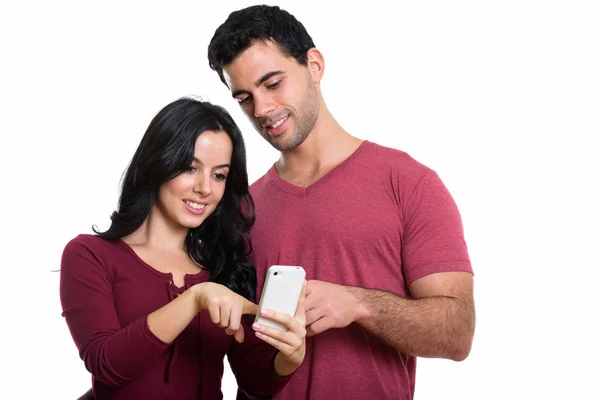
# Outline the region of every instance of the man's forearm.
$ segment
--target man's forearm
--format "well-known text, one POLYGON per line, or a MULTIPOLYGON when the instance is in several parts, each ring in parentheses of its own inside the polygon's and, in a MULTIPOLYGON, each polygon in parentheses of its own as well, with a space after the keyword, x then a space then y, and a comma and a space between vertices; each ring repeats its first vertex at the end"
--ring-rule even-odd
POLYGON ((364 288, 347 286, 346 289, 359 299, 361 306, 357 323, 395 348, 405 353, 421 357, 444 358, 460 361, 465 359, 470 351, 475 325, 475 314, 473 302, 451 297, 429 297, 418 299, 405 299, 389 292, 364 288))

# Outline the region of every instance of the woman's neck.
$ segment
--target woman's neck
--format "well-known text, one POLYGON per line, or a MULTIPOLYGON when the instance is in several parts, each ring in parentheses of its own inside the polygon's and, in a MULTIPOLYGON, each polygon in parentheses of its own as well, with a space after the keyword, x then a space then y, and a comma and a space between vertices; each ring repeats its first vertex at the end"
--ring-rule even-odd
POLYGON ((185 239, 189 229, 175 223, 164 215, 156 205, 151 210, 150 214, 141 226, 134 232, 123 239, 126 243, 136 246, 142 246, 150 249, 171 252, 176 252, 184 250, 185 239))

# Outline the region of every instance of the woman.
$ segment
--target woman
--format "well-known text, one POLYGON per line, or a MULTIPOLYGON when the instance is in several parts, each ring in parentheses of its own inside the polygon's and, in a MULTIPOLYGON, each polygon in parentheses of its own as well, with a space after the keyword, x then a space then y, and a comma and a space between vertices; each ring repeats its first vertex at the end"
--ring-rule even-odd
POLYGON ((244 142, 238 127, 222 107, 184 97, 166 106, 152 120, 124 176, 118 210, 113 213, 109 230, 94 235, 82 234, 70 241, 64 249, 61 266, 60 293, 64 316, 85 365, 93 377, 93 391, 96 399, 222 399, 221 384, 223 357, 227 355, 241 390, 250 395, 269 395, 283 387, 304 358, 305 343, 303 292, 295 319, 270 311, 268 317, 285 325, 289 330, 283 333, 263 326, 243 327, 242 314, 256 314, 255 294, 256 278, 254 268, 246 259, 246 249, 252 249, 247 234, 253 222, 254 208, 248 189, 244 142))

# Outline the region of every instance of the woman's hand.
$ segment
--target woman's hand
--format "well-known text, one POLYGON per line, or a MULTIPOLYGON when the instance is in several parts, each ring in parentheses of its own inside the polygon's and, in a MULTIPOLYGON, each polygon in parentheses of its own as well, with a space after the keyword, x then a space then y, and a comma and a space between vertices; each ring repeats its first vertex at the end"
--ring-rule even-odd
POLYGON ((195 291, 197 304, 201 310, 208 310, 212 322, 225 329, 228 335, 233 335, 236 341, 240 343, 244 341, 244 331, 240 321, 243 314, 256 314, 257 310, 257 305, 251 302, 242 296, 232 291, 223 285, 212 282, 204 282, 191 287, 195 291))
POLYGON ((286 332, 256 323, 252 325, 257 337, 278 349, 279 351, 274 361, 274 366, 276 373, 280 376, 285 376, 294 372, 304 359, 306 347, 306 321, 304 303, 306 292, 306 282, 305 280, 295 315, 292 319, 290 315, 271 310, 261 310, 261 316, 284 325, 289 330, 286 332))

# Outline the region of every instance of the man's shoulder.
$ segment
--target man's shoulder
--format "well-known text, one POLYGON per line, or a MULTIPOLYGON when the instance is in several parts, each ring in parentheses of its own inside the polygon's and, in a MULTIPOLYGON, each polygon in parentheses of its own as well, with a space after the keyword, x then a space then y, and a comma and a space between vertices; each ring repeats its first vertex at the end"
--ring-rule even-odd
POLYGON ((428 166, 414 158, 413 156, 406 151, 373 142, 368 142, 364 143, 368 146, 364 157, 367 162, 380 168, 383 167, 387 167, 394 172, 401 172, 404 174, 412 174, 423 175, 431 170, 428 166))

